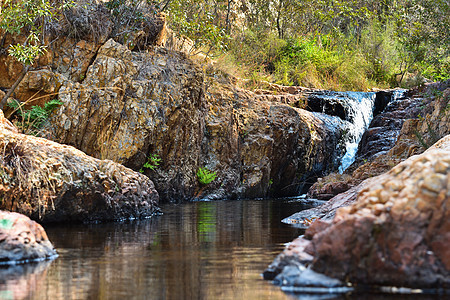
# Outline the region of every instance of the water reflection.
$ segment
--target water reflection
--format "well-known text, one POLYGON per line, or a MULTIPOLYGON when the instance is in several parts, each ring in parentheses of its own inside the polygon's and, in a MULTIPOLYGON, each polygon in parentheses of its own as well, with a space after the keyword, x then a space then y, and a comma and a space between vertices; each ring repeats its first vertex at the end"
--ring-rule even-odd
POLYGON ((51 263, 51 261, 45 261, 41 262, 32 263, 6 266, 7 265, 0 266, 0 299, 28 299, 30 295, 34 294, 39 287, 46 278, 47 274, 47 269, 51 263))
POLYGON ((409 299, 417 299, 412 296, 407 297, 382 295, 293 295, 282 292, 280 288, 262 280, 260 274, 284 247, 284 243, 290 241, 303 232, 280 222, 284 218, 304 208, 300 202, 288 200, 266 200, 258 201, 197 202, 180 205, 169 205, 163 208, 165 215, 149 220, 124 223, 68 226, 61 225, 47 226, 47 233, 60 255, 55 261, 20 266, 16 269, 0 270, 0 299, 193 299, 409 299))
POLYGON ((199 202, 180 205, 169 205, 163 208, 165 215, 154 219, 117 224, 80 225, 76 226, 54 226, 46 228, 49 237, 61 255, 50 267, 42 289, 38 289, 32 299, 168 299, 287 299, 291 298, 269 283, 262 280, 260 274, 264 269, 283 248, 285 244, 302 232, 279 221, 302 207, 300 203, 289 204, 285 201, 221 201, 219 202, 199 202))

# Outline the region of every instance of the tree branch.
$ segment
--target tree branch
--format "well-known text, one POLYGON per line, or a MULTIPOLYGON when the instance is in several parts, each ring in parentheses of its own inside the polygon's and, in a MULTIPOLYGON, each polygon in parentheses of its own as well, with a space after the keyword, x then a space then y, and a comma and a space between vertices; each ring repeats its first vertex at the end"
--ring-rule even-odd
POLYGON ((0 109, 3 110, 3 108, 8 99, 12 94, 17 87, 21 82, 25 76, 29 69, 29 66, 27 65, 25 66, 24 66, 20 75, 16 80, 12 86, 8 91, 0 102, 0 109))

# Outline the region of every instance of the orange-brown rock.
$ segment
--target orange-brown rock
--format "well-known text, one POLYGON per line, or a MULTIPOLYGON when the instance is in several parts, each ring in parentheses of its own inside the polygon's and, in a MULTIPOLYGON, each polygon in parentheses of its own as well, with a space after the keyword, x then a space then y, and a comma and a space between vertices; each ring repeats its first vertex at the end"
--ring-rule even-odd
POLYGON ((245 197, 266 197, 271 189, 281 195, 296 194, 304 185, 307 177, 336 165, 339 153, 336 149, 341 132, 340 123, 307 111, 289 106, 267 96, 263 96, 228 85, 211 82, 207 91, 204 84, 209 82, 200 68, 183 54, 156 47, 149 52, 136 53, 110 39, 100 49, 83 82, 79 83, 68 81, 61 86, 59 98, 64 104, 51 118, 52 128, 56 141, 74 146, 95 157, 111 159, 137 170, 143 166, 149 155, 156 154, 163 160, 157 170, 143 170, 154 181, 162 199, 176 201, 198 197, 222 198, 245 197), (218 178, 206 188, 201 189, 196 177, 197 168, 205 166, 218 173, 218 178))
POLYGON ((328 226, 313 226, 311 233, 307 231, 310 242, 302 242, 302 248, 298 248, 300 254, 305 251, 315 258, 308 263, 313 270, 335 278, 361 284, 388 286, 404 286, 414 288, 450 288, 450 223, 450 212, 447 208, 450 204, 450 135, 448 135, 422 154, 414 156, 399 164, 387 173, 371 179, 360 189, 355 203, 347 207, 338 209, 334 218, 328 226))
MULTIPOLYGON (((99 48, 112 36, 117 40, 129 44, 130 48, 143 49, 152 45, 165 43, 165 17, 162 13, 155 15, 147 9, 146 13, 139 24, 115 20, 105 5, 96 1, 84 0, 78 2, 72 7, 66 9, 63 14, 46 26, 45 38, 44 42, 47 47, 45 52, 39 57, 31 68, 32 72, 26 76, 21 84, 17 87, 12 96, 21 101, 30 101, 32 105, 40 105, 54 97, 54 91, 58 91, 63 79, 80 82, 86 77, 86 73, 99 48), (48 76, 58 77, 56 81, 48 76)), ((0 46, 0 87, 9 89, 21 74, 23 65, 7 54, 6 48, 9 44, 24 43, 25 36, 12 36, 0 30, 0 37, 5 38, 0 46)), ((146 4, 141 3, 140 10, 146 4)), ((126 18, 133 19, 133 15, 126 18)))
POLYGON ((0 211, 0 265, 9 264, 25 263, 32 261, 48 259, 56 256, 57 255, 42 226, 23 215, 4 211, 0 211))
POLYGON ((319 188, 314 186, 310 189, 308 193, 308 197, 321 200, 328 200, 332 198, 336 195, 344 192, 348 190, 350 187, 349 183, 345 181, 337 181, 335 182, 329 182, 325 184, 319 188))
POLYGON ((8 210, 22 213, 32 218, 43 222, 64 221, 77 221, 81 222, 94 221, 115 220, 127 218, 138 218, 152 216, 157 209, 158 195, 154 188, 153 184, 147 177, 111 161, 95 159, 72 147, 63 145, 41 138, 17 133, 13 126, 0 114, 0 146, 2 150, 0 154, 0 209, 8 210))
MULTIPOLYGON (((139 171, 150 155, 157 154, 163 160, 157 170, 142 170, 153 180, 163 199, 177 201, 199 197, 222 198, 280 196, 297 194, 317 176, 336 167, 343 150, 339 145, 344 121, 305 111, 291 106, 301 106, 305 89, 298 87, 271 86, 276 92, 269 94, 249 92, 228 84, 229 80, 216 81, 217 73, 206 76, 200 65, 195 63, 184 54, 151 45, 164 43, 165 16, 160 14, 141 24, 133 23, 139 30, 126 38, 118 33, 125 30, 104 7, 87 1, 88 11, 79 6, 71 8, 60 21, 52 25, 53 32, 49 39, 55 35, 60 37, 50 44, 49 51, 39 59, 39 65, 47 68, 30 72, 16 91, 16 97, 26 101, 32 95, 42 97, 58 91, 58 98, 64 103, 52 117, 49 130, 55 141, 73 146, 97 158, 110 159, 139 171), (218 178, 206 187, 201 187, 196 177, 198 167, 206 167, 218 173, 218 178), (146 52, 133 52, 129 50, 146 49, 146 52)), ((173 40, 163 44, 184 50, 183 42, 173 40)), ((43 104, 38 101, 31 104, 43 104)))

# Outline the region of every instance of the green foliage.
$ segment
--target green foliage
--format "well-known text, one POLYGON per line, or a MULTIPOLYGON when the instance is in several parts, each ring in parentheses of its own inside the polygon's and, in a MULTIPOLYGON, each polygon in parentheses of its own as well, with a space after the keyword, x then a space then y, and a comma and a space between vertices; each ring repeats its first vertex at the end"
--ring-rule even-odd
POLYGON ((423 63, 422 66, 423 71, 422 72, 423 76, 434 81, 444 81, 448 79, 450 79, 450 57, 448 56, 445 58, 439 59, 434 63, 423 63))
POLYGON ((147 159, 147 160, 143 166, 139 171, 140 173, 144 173, 144 168, 147 169, 154 170, 160 165, 161 159, 157 154, 151 154, 147 159))
POLYGON ((169 16, 174 29, 195 40, 195 45, 218 44, 224 42, 228 51, 219 61, 218 66, 235 76, 246 78, 250 87, 259 88, 258 80, 287 85, 299 85, 340 90, 364 90, 377 86, 382 88, 401 85, 409 78, 445 80, 450 78, 449 50, 450 36, 447 31, 450 26, 450 2, 435 0, 364 1, 348 0, 306 0, 302 1, 284 0, 265 1, 261 0, 235 1, 175 0, 170 2, 169 16), (224 62, 234 63, 234 68, 224 66, 224 62), (232 21, 231 25, 224 21, 232 21), (228 18, 231 11, 232 18, 228 18))
POLYGON ((437 0, 432 1, 426 0, 403 0, 403 6, 399 6, 394 18, 397 23, 397 38, 402 45, 400 73, 402 80, 407 72, 422 73, 422 72, 434 80, 444 80, 450 78, 448 69, 442 73, 437 69, 441 69, 442 63, 448 62, 450 51, 450 37, 448 33, 448 28, 450 28, 450 2, 437 0))
POLYGON ((395 37, 395 25, 392 21, 385 20, 382 22, 377 19, 379 18, 372 18, 366 27, 362 30, 359 44, 354 46, 364 57, 368 64, 367 67, 367 77, 380 84, 395 84, 395 73, 398 72, 398 63, 400 60, 400 54, 398 49, 402 46, 400 44, 395 37))
POLYGON ((198 181, 203 185, 206 185, 210 183, 215 180, 216 176, 216 172, 212 172, 206 168, 199 168, 196 173, 198 181))
POLYGON ((430 145, 426 142, 425 141, 422 134, 419 131, 415 130, 414 133, 418 141, 424 149, 428 149, 431 145, 430 145))
POLYGON ((226 32, 226 26, 218 23, 218 19, 214 5, 207 1, 189 0, 171 0, 167 10, 171 26, 177 32, 189 38, 194 42, 191 51, 199 51, 204 53, 207 55, 211 55, 215 51, 221 52, 227 49, 227 45, 229 37, 226 32), (201 51, 201 49, 205 49, 205 51, 201 51))
POLYGON ((9 0, 4 0, 0 7, 0 28, 6 32, 14 35, 25 34, 27 37, 23 44, 10 45, 8 50, 9 54, 25 65, 29 65, 33 64, 34 60, 46 50, 42 43, 42 38, 44 30, 44 24, 53 18, 63 9, 72 4, 72 1, 24 0, 19 1, 9 0))
POLYGON ((19 120, 16 124, 22 131, 27 132, 31 134, 37 134, 39 129, 41 129, 43 125, 50 115, 58 106, 64 104, 60 100, 54 99, 46 103, 45 103, 43 107, 33 105, 31 109, 27 110, 22 109, 22 105, 19 101, 15 100, 8 103, 10 107, 17 111, 17 115, 19 116, 19 120))
POLYGON ((284 85, 295 85, 340 90, 365 90, 376 84, 384 86, 386 83, 370 76, 371 70, 370 62, 361 52, 359 48, 353 49, 348 45, 350 41, 343 37, 341 43, 335 44, 332 34, 300 36, 296 38, 280 39, 270 33, 246 31, 245 34, 231 43, 228 55, 235 58, 230 61, 236 61, 241 72, 240 76, 250 78, 250 83, 247 87, 260 87, 253 82, 257 80, 268 81, 284 85))
POLYGON ((427 149, 437 142, 440 139, 438 133, 434 130, 429 121, 425 119, 419 115, 419 120, 423 121, 421 122, 426 122, 427 128, 427 132, 426 132, 429 136, 429 138, 426 142, 424 135, 420 132, 417 130, 413 131, 418 141, 424 149, 427 149))

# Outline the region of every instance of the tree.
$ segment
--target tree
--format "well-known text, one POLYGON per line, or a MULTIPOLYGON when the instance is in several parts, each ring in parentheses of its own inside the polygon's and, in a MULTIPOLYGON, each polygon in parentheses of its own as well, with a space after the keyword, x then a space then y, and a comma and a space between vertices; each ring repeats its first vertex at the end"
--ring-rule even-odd
POLYGON ((419 65, 432 65, 439 66, 441 60, 449 57, 450 53, 450 37, 448 33, 450 26, 450 1, 438 0, 431 1, 425 0, 405 0, 400 7, 397 17, 397 35, 399 40, 403 46, 401 66, 399 75, 401 75, 400 84, 406 72, 419 65))
POLYGON ((67 6, 72 3, 68 0, 56 0, 52 1, 46 0, 5 0, 0 6, 0 28, 3 30, 3 34, 10 34, 14 36, 22 35, 26 37, 24 42, 8 46, 8 54, 24 65, 21 74, 0 102, 0 109, 2 109, 8 98, 9 98, 28 72, 38 56, 43 54, 46 50, 44 45, 45 33, 45 24, 52 19, 67 6))
MULTIPOLYGON (((200 49, 205 46, 206 50, 205 56, 211 55, 213 50, 225 50, 227 41, 226 24, 226 19, 222 24, 221 20, 225 19, 225 15, 221 15, 223 3, 205 0, 172 0, 167 8, 172 28, 179 33, 191 39, 194 43, 191 51, 204 52, 200 49)), ((233 3, 228 2, 229 6, 233 3)))

